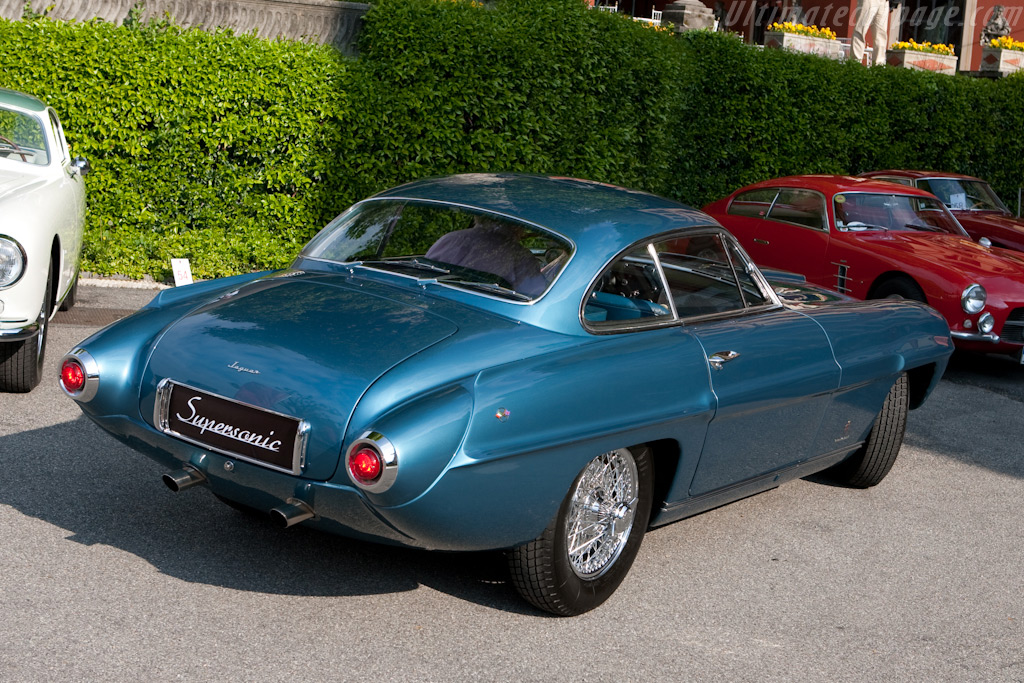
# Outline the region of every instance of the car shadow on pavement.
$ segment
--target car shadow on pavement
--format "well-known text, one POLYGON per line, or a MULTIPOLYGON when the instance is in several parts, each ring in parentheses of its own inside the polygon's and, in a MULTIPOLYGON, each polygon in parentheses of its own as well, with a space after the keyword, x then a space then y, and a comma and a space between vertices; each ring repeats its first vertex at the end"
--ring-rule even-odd
POLYGON ((104 544, 136 555, 166 574, 187 581, 246 591, 302 596, 351 596, 399 593, 425 586, 470 602, 507 612, 539 614, 520 599, 509 582, 502 553, 445 553, 416 550, 353 540, 301 527, 281 530, 259 515, 241 513, 223 504, 201 486, 175 495, 159 480, 163 471, 156 463, 118 443, 82 416, 75 421, 0 437, 0 504, 68 531, 68 540, 87 545, 104 544))

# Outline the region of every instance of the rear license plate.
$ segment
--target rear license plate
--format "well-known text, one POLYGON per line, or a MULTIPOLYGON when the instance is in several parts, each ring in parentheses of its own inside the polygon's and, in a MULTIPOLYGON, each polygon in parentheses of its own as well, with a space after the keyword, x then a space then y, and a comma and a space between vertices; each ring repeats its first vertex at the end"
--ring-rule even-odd
POLYGON ((186 385, 165 379, 159 384, 154 418, 158 428, 164 433, 217 452, 276 470, 296 475, 301 474, 309 425, 303 420, 202 391, 186 385))

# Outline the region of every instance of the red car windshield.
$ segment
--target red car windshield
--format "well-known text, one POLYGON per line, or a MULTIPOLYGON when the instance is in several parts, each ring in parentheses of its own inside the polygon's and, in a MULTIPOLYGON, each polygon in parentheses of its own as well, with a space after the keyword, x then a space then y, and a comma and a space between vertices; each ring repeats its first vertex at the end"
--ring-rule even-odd
POLYGON ((836 229, 843 231, 854 231, 877 230, 938 232, 967 237, 966 233, 941 202, 931 198, 917 196, 851 192, 835 195, 834 202, 836 229))
POLYGON ((925 178, 917 181, 918 187, 935 195, 949 208, 953 210, 996 211, 1009 214, 1010 212, 987 183, 977 180, 958 178, 925 178))

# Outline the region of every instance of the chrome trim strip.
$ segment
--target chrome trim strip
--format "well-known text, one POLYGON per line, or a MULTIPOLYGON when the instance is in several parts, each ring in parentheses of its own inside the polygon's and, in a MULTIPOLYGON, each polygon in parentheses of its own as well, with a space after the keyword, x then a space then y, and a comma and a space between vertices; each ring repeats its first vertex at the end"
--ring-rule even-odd
POLYGON ((668 301, 671 314, 674 320, 679 318, 677 309, 675 305, 674 297, 672 296, 667 277, 653 242, 647 244, 647 249, 650 256, 660 277, 662 286, 667 300, 668 301))
POLYGON ((993 333, 986 334, 962 332, 958 331, 951 331, 950 333, 952 338, 967 341, 985 341, 994 343, 998 343, 1000 340, 1000 336, 993 333))
POLYGON ((297 476, 301 475, 305 462, 306 455, 305 451, 310 429, 309 423, 296 417, 233 399, 166 378, 159 382, 157 390, 157 399, 154 406, 154 426, 163 433, 209 451, 276 471, 297 476), (296 421, 299 425, 292 457, 292 469, 287 469, 262 460, 252 458, 198 441, 177 432, 170 428, 168 415, 171 391, 175 385, 183 388, 201 392, 244 407, 296 421))
POLYGON ((168 429, 168 420, 171 379, 165 378, 158 384, 156 395, 156 399, 154 405, 153 424, 159 431, 166 432, 168 429))
POLYGON ((311 424, 306 420, 300 420, 297 431, 293 455, 293 462, 298 462, 298 466, 300 470, 304 470, 307 464, 306 455, 306 450, 309 437, 311 430, 311 424))

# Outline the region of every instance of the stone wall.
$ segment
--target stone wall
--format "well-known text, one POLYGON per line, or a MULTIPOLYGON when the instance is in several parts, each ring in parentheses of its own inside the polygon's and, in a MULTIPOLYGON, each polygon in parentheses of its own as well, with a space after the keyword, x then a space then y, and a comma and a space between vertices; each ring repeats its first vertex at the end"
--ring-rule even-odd
MULTIPOLYGON (((347 54, 354 54, 362 16, 368 9, 368 4, 331 0, 144 0, 143 18, 162 18, 168 13, 179 26, 208 28, 223 27, 232 29, 237 33, 247 33, 255 30, 259 36, 266 38, 282 38, 334 45, 347 54)), ((96 18, 120 24, 137 0, 31 0, 33 11, 42 12, 52 5, 48 15, 52 19, 87 21, 96 18)), ((0 17, 14 20, 21 17, 26 0, 0 0, 0 17)))

